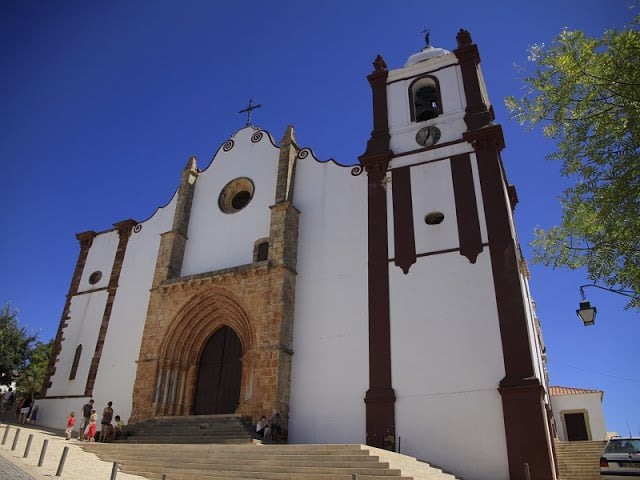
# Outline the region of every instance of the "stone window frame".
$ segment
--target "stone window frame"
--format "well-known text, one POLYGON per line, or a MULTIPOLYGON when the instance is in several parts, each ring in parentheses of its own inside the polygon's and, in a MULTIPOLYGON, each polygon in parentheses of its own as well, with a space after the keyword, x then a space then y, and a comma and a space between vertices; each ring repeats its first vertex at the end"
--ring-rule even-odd
POLYGON ((218 198, 218 205, 221 211, 226 214, 231 214, 236 213, 244 209, 252 201, 255 191, 255 187, 253 181, 247 177, 238 177, 228 182, 222 189, 218 198), (243 198, 242 203, 239 207, 236 203, 238 196, 246 193, 250 194, 246 202, 243 198))
POLYGON ((253 251, 253 262, 255 263, 269 260, 268 259, 268 253, 270 244, 269 243, 269 237, 264 237, 259 239, 254 242, 253 251), (266 253, 264 250, 266 247, 266 253))
POLYGON ((90 285, 94 285, 98 283, 102 278, 103 274, 100 270, 96 270, 89 275, 88 281, 90 285))

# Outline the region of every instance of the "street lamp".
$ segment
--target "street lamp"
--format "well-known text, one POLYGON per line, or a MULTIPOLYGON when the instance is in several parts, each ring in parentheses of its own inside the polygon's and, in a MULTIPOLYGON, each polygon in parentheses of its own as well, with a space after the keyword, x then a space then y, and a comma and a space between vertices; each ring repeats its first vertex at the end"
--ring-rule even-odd
POLYGON ((586 299, 584 288, 589 287, 594 287, 614 293, 632 298, 637 300, 637 296, 631 291, 615 289, 604 287, 594 284, 586 284, 579 287, 582 300, 579 305, 579 309, 576 310, 576 313, 583 322, 585 326, 594 325, 597 311, 596 307, 592 307, 586 299))
POLYGON ((594 324, 596 316, 597 310, 594 306, 593 308, 588 301, 580 302, 579 307, 576 311, 577 314, 583 322, 585 326, 589 326, 594 324))

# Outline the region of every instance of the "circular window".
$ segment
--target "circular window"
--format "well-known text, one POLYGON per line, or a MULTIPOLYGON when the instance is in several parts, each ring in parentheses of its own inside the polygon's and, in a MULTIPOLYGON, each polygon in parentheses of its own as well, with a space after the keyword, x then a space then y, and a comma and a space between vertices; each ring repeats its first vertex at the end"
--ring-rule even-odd
POLYGON ((92 285, 94 285, 100 281, 102 277, 102 272, 100 271, 94 271, 89 277, 89 283, 92 285))
POLYGON ((425 223, 429 225, 436 225, 442 223, 445 217, 443 213, 441 212, 435 211, 428 213, 425 217, 425 223))
POLYGON ((254 192, 254 183, 248 178, 242 177, 240 178, 236 178, 225 185, 220 194, 218 201, 221 211, 228 214, 236 213, 246 207, 252 199, 254 192))

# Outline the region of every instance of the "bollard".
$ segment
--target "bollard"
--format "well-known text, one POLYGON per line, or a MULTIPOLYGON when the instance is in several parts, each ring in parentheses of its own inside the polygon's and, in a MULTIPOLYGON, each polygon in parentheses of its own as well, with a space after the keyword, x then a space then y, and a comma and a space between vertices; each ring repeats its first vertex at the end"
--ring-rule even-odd
POLYGON ((531 475, 530 468, 529 464, 525 462, 524 466, 524 470, 525 480, 531 480, 531 475))
POLYGON ((357 473, 353 473, 352 476, 352 480, 358 480, 359 477, 357 473))
POLYGON ((27 442, 24 453, 23 458, 27 458, 29 453, 29 452, 33 437, 33 434, 29 434, 29 436, 27 440, 27 442))
POLYGON ((3 437, 2 441, 2 445, 5 445, 8 435, 10 427, 7 424, 3 437))
POLYGON ((62 473, 64 465, 69 448, 70 447, 65 446, 63 450, 61 458, 55 476, 60 477, 62 473))
POLYGON ((16 448, 20 433, 20 429, 19 427, 16 431, 16 432, 13 443, 11 449, 13 452, 16 448))
POLYGON ((42 448, 41 453, 39 458, 38 467, 40 467, 43 465, 46 452, 48 443, 48 439, 44 439, 42 448))
POLYGON ((168 475, 166 474, 162 474, 162 480, 168 480, 168 475))
POLYGON ((110 480, 116 480, 116 477, 118 469, 119 464, 117 462, 113 462, 113 463, 110 480))

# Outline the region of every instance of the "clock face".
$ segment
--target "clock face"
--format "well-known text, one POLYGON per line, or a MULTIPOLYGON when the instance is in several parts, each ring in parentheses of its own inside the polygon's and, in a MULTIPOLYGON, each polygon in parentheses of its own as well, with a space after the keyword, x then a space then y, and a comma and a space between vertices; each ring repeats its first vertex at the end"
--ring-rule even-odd
POLYGON ((416 134, 415 140, 418 144, 426 147, 431 146, 438 142, 440 138, 441 134, 440 130, 434 126, 428 126, 420 129, 416 134))

